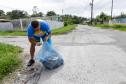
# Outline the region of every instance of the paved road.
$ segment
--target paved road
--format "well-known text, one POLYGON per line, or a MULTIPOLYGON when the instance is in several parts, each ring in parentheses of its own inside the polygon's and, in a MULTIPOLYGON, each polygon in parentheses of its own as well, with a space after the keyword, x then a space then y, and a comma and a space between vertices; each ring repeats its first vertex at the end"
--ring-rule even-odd
MULTIPOLYGON (((126 84, 126 37, 126 33, 124 32, 120 32, 115 30, 97 29, 92 27, 79 25, 76 30, 75 30, 72 32, 65 35, 55 36, 53 36, 53 40, 56 47, 63 56, 65 61, 65 65, 55 70, 50 71, 46 70, 42 71, 42 73, 39 82, 38 80, 38 84, 126 84)), ((7 38, 5 39, 1 37, 0 40, 2 42, 4 42, 17 45, 23 47, 25 52, 28 52, 28 46, 29 44, 26 37, 14 38, 7 38)))

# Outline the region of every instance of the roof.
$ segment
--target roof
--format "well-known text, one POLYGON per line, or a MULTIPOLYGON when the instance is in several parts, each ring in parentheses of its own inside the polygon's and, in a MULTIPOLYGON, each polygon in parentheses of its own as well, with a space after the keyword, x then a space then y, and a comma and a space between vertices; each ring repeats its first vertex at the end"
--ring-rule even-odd
POLYGON ((11 22, 8 20, 4 19, 0 19, 0 22, 11 22))

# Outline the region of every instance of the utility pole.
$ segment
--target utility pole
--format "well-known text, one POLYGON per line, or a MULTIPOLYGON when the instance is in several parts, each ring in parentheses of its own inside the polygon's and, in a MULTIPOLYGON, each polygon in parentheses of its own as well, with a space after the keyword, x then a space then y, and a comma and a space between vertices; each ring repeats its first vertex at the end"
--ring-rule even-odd
POLYGON ((37 6, 34 6, 32 10, 33 12, 33 14, 37 14, 38 13, 38 9, 37 6))
POLYGON ((64 9, 62 9, 62 20, 64 23, 64 9))
POLYGON ((111 19, 112 21, 113 13, 113 0, 112 0, 111 11, 111 19))
POLYGON ((91 10, 91 24, 92 26, 93 18, 93 12, 94 0, 92 0, 91 4, 90 2, 91 10))
POLYGON ((62 16, 64 14, 64 10, 62 8, 62 16))

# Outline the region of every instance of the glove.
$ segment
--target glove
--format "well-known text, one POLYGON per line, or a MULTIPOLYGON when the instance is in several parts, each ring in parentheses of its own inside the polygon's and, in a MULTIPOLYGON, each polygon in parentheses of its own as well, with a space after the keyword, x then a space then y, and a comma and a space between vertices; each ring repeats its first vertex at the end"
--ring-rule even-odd
POLYGON ((44 40, 44 42, 48 41, 49 37, 47 35, 44 40))
POLYGON ((36 42, 36 43, 37 46, 41 46, 43 44, 40 42, 36 42))

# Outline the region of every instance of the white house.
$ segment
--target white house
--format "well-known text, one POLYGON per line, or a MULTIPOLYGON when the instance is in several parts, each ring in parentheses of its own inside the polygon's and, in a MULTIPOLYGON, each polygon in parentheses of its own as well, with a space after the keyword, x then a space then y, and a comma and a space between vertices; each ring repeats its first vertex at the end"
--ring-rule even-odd
POLYGON ((126 18, 116 18, 112 20, 112 23, 119 24, 126 24, 126 18))
POLYGON ((13 30, 13 24, 9 21, 4 19, 0 19, 0 31, 9 31, 13 30))

